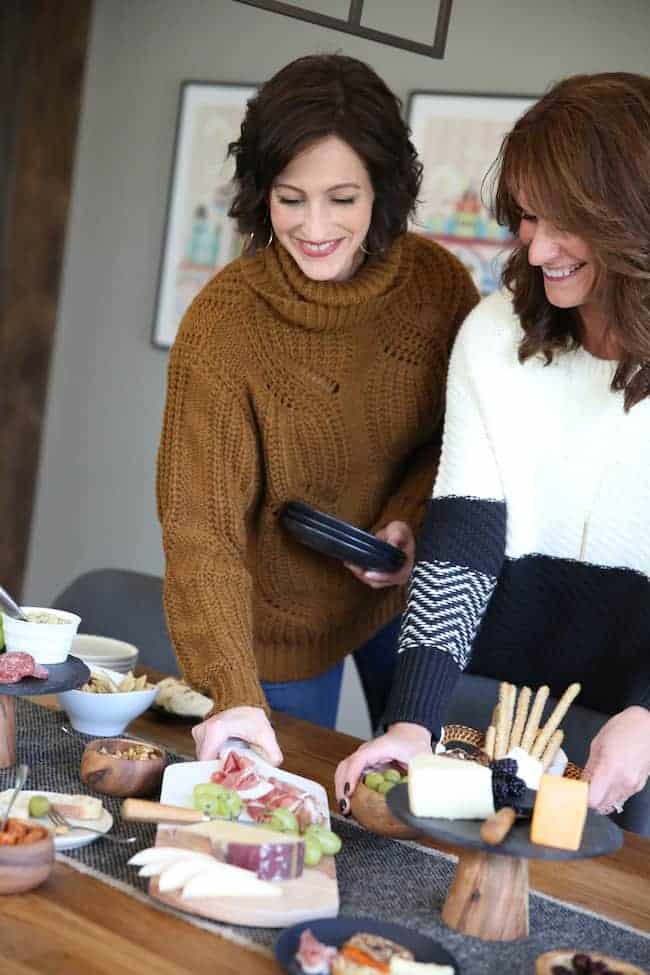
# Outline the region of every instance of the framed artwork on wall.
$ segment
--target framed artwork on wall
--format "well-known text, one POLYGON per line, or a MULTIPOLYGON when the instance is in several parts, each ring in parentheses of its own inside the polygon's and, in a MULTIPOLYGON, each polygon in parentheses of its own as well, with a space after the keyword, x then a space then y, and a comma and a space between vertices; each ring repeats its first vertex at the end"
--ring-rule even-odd
POLYGON ((227 145, 238 136, 247 101, 256 93, 256 86, 187 81, 181 85, 173 159, 152 336, 153 345, 167 349, 173 342, 183 314, 194 297, 214 274, 241 252, 242 241, 233 221, 227 215, 233 193, 231 180, 234 172, 234 162, 227 160, 227 145))
POLYGON ((436 240, 457 256, 471 272, 478 289, 484 296, 498 287, 502 266, 512 245, 508 231, 498 225, 491 215, 484 181, 498 153, 503 137, 522 113, 535 101, 533 97, 431 92, 416 91, 409 95, 407 114, 413 141, 423 164, 423 178, 417 214, 412 229, 436 240))

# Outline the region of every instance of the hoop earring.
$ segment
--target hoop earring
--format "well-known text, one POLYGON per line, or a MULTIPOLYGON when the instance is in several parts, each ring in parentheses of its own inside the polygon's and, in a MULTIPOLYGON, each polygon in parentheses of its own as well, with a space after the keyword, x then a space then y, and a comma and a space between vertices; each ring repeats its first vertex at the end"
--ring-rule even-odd
POLYGON ((270 233, 270 234, 267 242, 265 246, 265 249, 269 247, 272 243, 274 239, 274 236, 273 229, 271 226, 270 233))
POLYGON ((365 254, 369 256, 371 256, 371 252, 367 250, 365 246, 364 247, 365 240, 360 246, 360 250, 365 254))

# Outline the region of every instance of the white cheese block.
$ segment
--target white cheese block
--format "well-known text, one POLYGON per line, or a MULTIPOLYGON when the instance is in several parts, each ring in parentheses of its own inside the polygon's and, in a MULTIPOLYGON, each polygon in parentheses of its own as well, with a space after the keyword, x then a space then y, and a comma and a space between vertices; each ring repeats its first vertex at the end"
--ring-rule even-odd
POLYGON ((473 762, 436 755, 429 752, 415 756, 409 763, 408 772, 409 807, 414 816, 450 819, 485 819, 495 812, 492 788, 492 770, 473 762))
POLYGON ((213 866, 207 867, 200 873, 192 877, 184 886, 182 892, 182 899, 188 900, 200 898, 247 897, 274 897, 281 896, 283 892, 279 885, 258 879, 251 871, 216 861, 213 866))

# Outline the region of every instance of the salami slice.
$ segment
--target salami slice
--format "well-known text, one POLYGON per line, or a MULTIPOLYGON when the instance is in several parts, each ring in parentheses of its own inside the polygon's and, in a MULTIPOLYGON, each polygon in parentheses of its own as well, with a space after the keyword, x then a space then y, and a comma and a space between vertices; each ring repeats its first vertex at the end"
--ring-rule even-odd
POLYGON ((33 675, 36 664, 33 657, 29 654, 22 652, 8 652, 0 657, 0 683, 16 683, 25 677, 33 675))

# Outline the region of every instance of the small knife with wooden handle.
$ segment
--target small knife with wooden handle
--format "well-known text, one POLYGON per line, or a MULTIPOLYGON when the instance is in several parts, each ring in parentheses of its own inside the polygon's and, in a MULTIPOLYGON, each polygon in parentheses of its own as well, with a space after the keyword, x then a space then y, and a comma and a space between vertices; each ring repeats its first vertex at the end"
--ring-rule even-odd
POLYGON ((483 841, 490 845, 498 845, 505 839, 513 825, 517 817, 517 813, 512 807, 503 807, 483 822, 480 828, 480 836, 483 841))
POLYGON ((122 804, 121 811, 122 818, 126 820, 145 822, 188 824, 210 822, 210 817, 198 810, 134 798, 126 798, 122 804))

